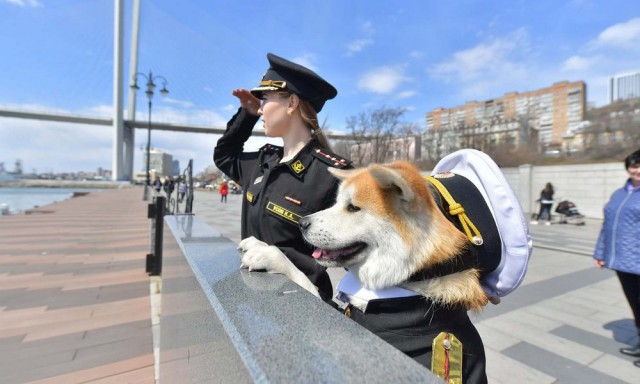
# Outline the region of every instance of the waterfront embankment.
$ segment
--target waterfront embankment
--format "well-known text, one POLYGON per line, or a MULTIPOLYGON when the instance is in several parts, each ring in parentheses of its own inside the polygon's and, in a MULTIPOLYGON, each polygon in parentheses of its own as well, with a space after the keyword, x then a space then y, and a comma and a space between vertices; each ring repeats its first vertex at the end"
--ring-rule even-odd
POLYGON ((0 368, 3 383, 37 382, 42 383, 119 382, 154 383, 154 368, 149 289, 149 279, 145 272, 145 255, 148 251, 149 235, 149 222, 146 216, 147 205, 141 200, 142 188, 125 188, 92 193, 44 207, 48 214, 0 216, 0 368))
POLYGON ((20 179, 20 180, 0 182, 0 188, 4 187, 11 188, 65 188, 69 189, 78 188, 87 189, 85 188, 96 189, 120 189, 134 187, 129 181, 116 181, 78 180, 60 180, 38 179, 20 179))

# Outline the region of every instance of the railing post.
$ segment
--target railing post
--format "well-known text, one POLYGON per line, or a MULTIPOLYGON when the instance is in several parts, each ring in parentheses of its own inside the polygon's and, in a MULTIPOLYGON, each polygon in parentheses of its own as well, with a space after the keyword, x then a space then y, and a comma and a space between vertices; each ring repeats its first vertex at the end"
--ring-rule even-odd
POLYGON ((151 276, 157 276, 161 275, 162 269, 162 254, 163 232, 165 209, 165 198, 162 196, 158 196, 154 198, 154 202, 148 205, 148 218, 151 219, 150 242, 150 253, 146 255, 146 272, 151 276))

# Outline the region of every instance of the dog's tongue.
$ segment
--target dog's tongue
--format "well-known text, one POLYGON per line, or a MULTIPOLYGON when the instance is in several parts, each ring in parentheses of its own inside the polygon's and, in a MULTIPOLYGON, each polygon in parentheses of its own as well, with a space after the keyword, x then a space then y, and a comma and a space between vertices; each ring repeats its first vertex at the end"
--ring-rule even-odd
POLYGON ((318 248, 317 248, 313 251, 312 256, 315 259, 320 259, 318 258, 322 257, 323 250, 318 248))
POLYGON ((315 259, 325 258, 326 259, 336 259, 342 255, 352 253, 358 247, 357 246, 353 246, 335 250, 331 250, 323 249, 319 248, 315 249, 312 255, 315 259))

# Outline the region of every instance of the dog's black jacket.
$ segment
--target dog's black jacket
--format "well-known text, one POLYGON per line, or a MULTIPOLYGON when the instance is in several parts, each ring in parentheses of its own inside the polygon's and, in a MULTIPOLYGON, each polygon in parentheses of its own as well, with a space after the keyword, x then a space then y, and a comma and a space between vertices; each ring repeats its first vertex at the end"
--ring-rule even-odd
POLYGON ((463 343, 463 383, 476 384, 488 383, 485 371, 486 362, 484 348, 480 336, 463 308, 447 308, 436 304, 421 296, 414 297, 390 299, 381 299, 369 301, 365 313, 354 307, 350 307, 350 315, 352 319, 427 368, 431 370, 432 348, 433 339, 441 332, 448 332, 453 334, 463 343))
MULTIPOLYGON (((352 319, 431 370, 432 348, 433 339, 441 332, 453 333, 463 343, 463 383, 487 383, 485 350, 482 341, 475 327, 471 322, 464 308, 451 308, 436 304, 422 296, 369 301, 365 313, 355 308, 350 308, 352 319)), ((468 216, 478 228, 485 242, 481 246, 471 244, 460 254, 452 256, 450 260, 414 274, 410 277, 410 281, 419 281, 447 275, 473 268, 479 269, 481 275, 494 270, 500 261, 501 251, 501 242, 497 228, 490 210, 481 194, 471 182, 462 176, 454 175, 439 180, 447 189, 458 203, 463 206, 468 216)), ((464 231, 457 217, 449 215, 447 203, 431 185, 430 187, 435 200, 442 213, 460 231, 464 231)))
POLYGON ((317 287, 322 298, 329 301, 332 296, 332 285, 326 270, 311 257, 314 247, 304 241, 297 219, 330 207, 334 204, 339 181, 328 172, 328 168, 351 168, 350 162, 329 152, 316 139, 309 142, 292 160, 281 163, 282 155, 282 147, 266 145, 256 152, 243 152, 244 144, 251 135, 252 130, 259 118, 249 114, 241 108, 227 124, 227 129, 216 145, 213 158, 216 165, 222 172, 242 186, 244 191, 244 197, 242 205, 241 234, 243 239, 252 236, 271 245, 277 246, 309 279, 317 287))

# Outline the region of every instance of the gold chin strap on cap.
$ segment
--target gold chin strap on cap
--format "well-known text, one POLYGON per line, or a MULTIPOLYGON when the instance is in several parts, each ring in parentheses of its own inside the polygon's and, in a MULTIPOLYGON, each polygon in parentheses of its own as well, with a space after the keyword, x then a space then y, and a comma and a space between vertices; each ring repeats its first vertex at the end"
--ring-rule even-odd
POLYGON ((260 86, 274 87, 280 89, 286 89, 287 84, 285 81, 265 80, 260 82, 260 86))
POLYGON ((457 203, 443 184, 435 178, 431 176, 426 176, 425 179, 431 183, 445 200, 449 206, 449 214, 453 216, 458 216, 464 230, 470 242, 478 246, 483 244, 483 239, 477 228, 466 214, 464 209, 461 204, 457 203))

